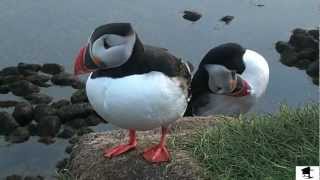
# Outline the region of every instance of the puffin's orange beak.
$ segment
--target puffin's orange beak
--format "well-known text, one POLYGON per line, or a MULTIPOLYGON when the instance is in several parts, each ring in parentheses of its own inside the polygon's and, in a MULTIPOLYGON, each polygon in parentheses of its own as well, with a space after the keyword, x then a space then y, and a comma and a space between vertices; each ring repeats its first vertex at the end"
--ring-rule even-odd
POLYGON ((86 49, 87 47, 85 46, 80 49, 80 51, 75 59, 74 68, 74 74, 77 75, 83 74, 91 72, 86 66, 85 63, 85 57, 86 49))

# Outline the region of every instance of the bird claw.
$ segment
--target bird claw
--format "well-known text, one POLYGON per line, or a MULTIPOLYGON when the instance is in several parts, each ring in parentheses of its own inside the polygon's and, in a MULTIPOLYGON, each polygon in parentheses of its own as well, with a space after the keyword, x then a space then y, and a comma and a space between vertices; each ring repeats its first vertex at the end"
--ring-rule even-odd
POLYGON ((145 150, 144 151, 143 155, 144 159, 152 163, 155 163, 166 162, 170 161, 170 155, 167 149, 164 145, 156 145, 156 146, 149 148, 145 150))
POLYGON ((112 158, 112 157, 120 155, 133 149, 136 147, 136 144, 122 144, 120 145, 119 145, 110 149, 105 149, 104 152, 104 156, 108 158, 112 158))

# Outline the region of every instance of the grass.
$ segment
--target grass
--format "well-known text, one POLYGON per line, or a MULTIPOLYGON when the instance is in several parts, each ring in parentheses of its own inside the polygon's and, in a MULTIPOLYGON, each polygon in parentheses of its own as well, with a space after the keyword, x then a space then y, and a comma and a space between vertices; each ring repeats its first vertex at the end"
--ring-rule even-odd
POLYGON ((207 176, 211 179, 236 179, 240 180, 259 179, 272 179, 281 180, 294 179, 295 175, 295 166, 314 165, 319 165, 319 109, 318 104, 312 104, 296 109, 292 109, 286 106, 281 106, 280 111, 272 115, 267 115, 247 117, 243 117, 230 121, 219 122, 215 127, 208 129, 203 129, 192 138, 188 140, 184 146, 188 151, 192 151, 194 157, 198 159, 202 165, 207 176))

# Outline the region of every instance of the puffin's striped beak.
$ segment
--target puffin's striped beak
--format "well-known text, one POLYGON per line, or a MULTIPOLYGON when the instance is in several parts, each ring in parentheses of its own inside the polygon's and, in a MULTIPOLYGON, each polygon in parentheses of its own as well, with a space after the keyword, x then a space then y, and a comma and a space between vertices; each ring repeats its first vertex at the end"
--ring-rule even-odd
POLYGON ((74 70, 74 74, 76 75, 85 74, 91 72, 86 66, 85 63, 85 56, 87 47, 85 46, 86 47, 82 47, 79 52, 76 58, 75 57, 74 70))

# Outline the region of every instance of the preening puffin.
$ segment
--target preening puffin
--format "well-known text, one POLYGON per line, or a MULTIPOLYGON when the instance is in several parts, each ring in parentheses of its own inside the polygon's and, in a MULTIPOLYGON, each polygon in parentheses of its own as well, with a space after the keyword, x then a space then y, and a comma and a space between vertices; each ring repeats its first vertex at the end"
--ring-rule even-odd
POLYGON ((193 115, 204 116, 221 114, 226 115, 234 115, 236 116, 242 113, 246 113, 255 103, 260 96, 265 92, 269 79, 269 69, 267 61, 259 54, 253 50, 245 49, 237 43, 226 43, 211 49, 203 58, 192 80, 191 87, 192 97, 185 115, 188 116, 193 115))
POLYGON ((150 130, 158 127, 162 127, 162 136, 159 144, 144 151, 143 156, 147 161, 154 162, 160 162, 169 161, 170 157, 165 144, 165 137, 168 131, 168 125, 183 116, 188 105, 189 91, 189 87, 191 83, 191 73, 188 65, 181 60, 169 53, 166 49, 145 45, 143 45, 130 23, 111 23, 96 28, 90 37, 87 45, 81 49, 75 60, 75 75, 92 72, 91 73, 86 83, 86 92, 90 103, 98 114, 112 124, 121 128, 129 129, 129 142, 104 151, 104 156, 110 158, 121 154, 135 148, 137 144, 136 135, 136 130, 150 130))

